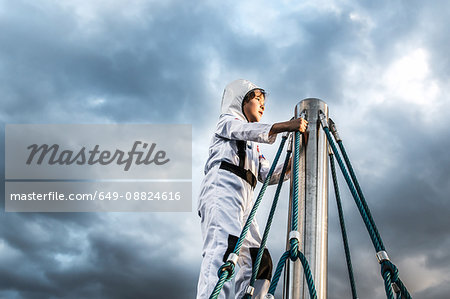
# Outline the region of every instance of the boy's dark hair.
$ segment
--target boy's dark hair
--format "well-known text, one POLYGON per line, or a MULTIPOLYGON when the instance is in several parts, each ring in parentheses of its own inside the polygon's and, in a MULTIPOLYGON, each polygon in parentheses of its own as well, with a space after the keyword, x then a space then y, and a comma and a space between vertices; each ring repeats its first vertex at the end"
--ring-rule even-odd
POLYGON ((264 95, 265 98, 266 94, 265 90, 258 88, 251 90, 245 95, 243 99, 242 106, 243 108, 244 104, 245 104, 251 100, 255 97, 255 91, 258 90, 264 95))

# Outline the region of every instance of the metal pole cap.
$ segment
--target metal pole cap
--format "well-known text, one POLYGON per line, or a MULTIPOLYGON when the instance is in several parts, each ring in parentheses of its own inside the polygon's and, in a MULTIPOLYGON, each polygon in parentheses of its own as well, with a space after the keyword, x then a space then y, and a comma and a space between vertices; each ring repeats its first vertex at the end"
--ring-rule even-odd
POLYGON ((275 297, 271 294, 269 293, 265 295, 264 298, 265 299, 275 299, 275 297))

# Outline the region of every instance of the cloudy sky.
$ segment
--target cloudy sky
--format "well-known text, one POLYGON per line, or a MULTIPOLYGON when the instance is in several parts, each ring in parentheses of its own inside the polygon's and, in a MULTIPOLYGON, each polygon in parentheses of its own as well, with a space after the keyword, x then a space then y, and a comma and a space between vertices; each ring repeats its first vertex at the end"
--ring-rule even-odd
MULTIPOLYGON (((282 1, 178 1, 132 0, 126 1, 45 0, 37 1, 0 1, 0 116, 3 136, 6 123, 142 123, 193 124, 193 213, 4 213, 0 213, 0 298, 194 298, 201 259, 201 231, 195 208, 209 141, 219 114, 220 98, 225 85, 236 78, 247 78, 270 92, 263 121, 270 123, 289 119, 297 102, 308 97, 318 97, 329 104, 330 114, 337 124, 389 254, 414 298, 448 298, 450 291, 450 163, 448 129, 450 125, 450 43, 448 37, 450 1, 442 1, 282 1)), ((359 298, 385 298, 383 284, 370 240, 349 193, 341 186, 359 298)), ((350 298, 350 293, 333 192, 330 188, 329 231, 329 298, 350 298)), ((278 260, 283 250, 286 230, 287 194, 285 190, 269 244, 273 259, 278 260)), ((268 193, 257 217, 263 227, 274 187, 268 193)), ((275 146, 263 148, 268 158, 274 156, 275 146)))

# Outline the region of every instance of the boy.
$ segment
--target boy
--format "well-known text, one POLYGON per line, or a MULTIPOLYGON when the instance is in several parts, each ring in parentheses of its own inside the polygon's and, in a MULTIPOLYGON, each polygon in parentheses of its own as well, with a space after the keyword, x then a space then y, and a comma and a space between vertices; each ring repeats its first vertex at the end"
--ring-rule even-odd
MULTIPOLYGON (((273 144, 277 133, 289 131, 296 131, 305 132, 307 125, 306 120, 300 118, 271 125, 259 123, 264 111, 265 91, 249 81, 240 79, 230 83, 225 89, 223 94, 219 121, 209 149, 209 157, 205 166, 205 176, 202 183, 198 204, 198 212, 201 219, 201 225, 204 244, 202 253, 203 257, 197 291, 197 299, 209 298, 218 280, 217 272, 227 259, 229 254, 233 251, 244 224, 253 206, 253 191, 256 184, 256 177, 261 183, 265 180, 270 168, 270 164, 259 151, 258 146, 253 142, 273 144)), ((252 265, 256 257, 261 240, 258 224, 254 218, 240 252, 238 263, 240 268, 236 275, 235 286, 236 298, 242 298, 249 283, 252 272, 252 265)), ((267 293, 272 273, 272 263, 269 252, 265 249, 255 285, 255 292, 252 298, 261 298, 267 293)), ((276 168, 269 183, 274 184, 278 183, 282 167, 281 163, 276 168)), ((225 284, 218 298, 230 298, 231 291, 229 282, 225 284)))

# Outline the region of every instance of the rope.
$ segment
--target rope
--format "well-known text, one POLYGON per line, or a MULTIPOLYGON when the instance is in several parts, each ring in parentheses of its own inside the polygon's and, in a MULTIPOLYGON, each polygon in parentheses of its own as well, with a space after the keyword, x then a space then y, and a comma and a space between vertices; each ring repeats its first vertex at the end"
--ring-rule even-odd
POLYGON ((294 148, 294 159, 293 182, 293 192, 292 213, 292 217, 291 230, 298 230, 298 192, 299 194, 298 188, 299 174, 300 146, 300 133, 298 130, 296 133, 295 131, 294 148))
POLYGON ((365 209, 357 192, 353 184, 341 158, 335 145, 333 141, 328 127, 323 127, 328 140, 329 144, 332 149, 336 159, 339 165, 345 179, 353 197, 355 202, 362 217, 376 251, 377 252, 384 251, 384 247, 380 244, 377 233, 375 233, 376 228, 372 224, 369 220, 365 209))
MULTIPOLYGON (((340 137, 337 142, 344 158, 348 171, 345 166, 330 133, 323 114, 321 116, 322 126, 328 141, 360 213, 377 254, 381 254, 381 274, 384 280, 385 290, 388 299, 394 299, 393 288, 396 293, 396 299, 412 299, 405 286, 398 276, 398 269, 388 258, 383 243, 355 174, 340 137)), ((291 218, 291 231, 295 233, 289 240, 290 248, 281 256, 269 288, 268 294, 274 295, 278 283, 282 272, 288 258, 294 261, 300 258, 311 298, 316 299, 317 296, 313 279, 306 257, 299 249, 298 230, 298 194, 300 143, 300 132, 296 131, 294 140, 293 175, 291 218)), ((243 242, 251 224, 276 166, 285 143, 288 136, 284 135, 274 160, 253 207, 247 219, 233 252, 234 257, 221 266, 218 272, 219 279, 209 299, 216 299, 220 293, 225 282, 230 280, 234 275, 235 265, 243 242)), ((336 174, 333 153, 329 155, 341 229, 353 299, 357 298, 349 248, 336 174)), ((259 268, 278 201, 279 195, 291 153, 288 149, 285 161, 264 233, 252 273, 250 287, 254 285, 259 268)), ((249 299, 252 295, 246 294, 243 299, 249 299)))
MULTIPOLYGON (((358 195, 360 196, 361 202, 366 212, 368 220, 370 221, 374 229, 374 231, 379 242, 381 247, 384 251, 384 245, 371 214, 359 183, 355 174, 349 158, 347 154, 344 146, 342 140, 337 140, 337 142, 348 169, 353 182, 356 188, 358 195)), ((397 298, 405 298, 412 299, 408 291, 398 276, 398 271, 396 266, 389 261, 386 261, 392 265, 391 266, 394 270, 395 273, 387 274, 385 274, 389 272, 383 272, 383 265, 382 268, 382 275, 385 281, 385 285, 388 298, 393 298, 393 295, 390 297, 392 293, 392 284, 394 283, 398 286, 400 290, 397 294, 397 298), (387 283, 385 277, 391 276, 393 274, 394 279, 390 278, 393 282, 390 284, 387 283), (390 285, 388 288, 386 285, 390 285)), ((389 271, 388 269, 384 271, 389 271)))
POLYGON ((334 191, 335 189, 335 196, 337 204, 340 223, 341 230, 345 253, 349 278, 351 287, 352 295, 353 299, 358 299, 357 295, 355 283, 352 266, 351 259, 346 230, 343 212, 340 196, 336 173, 335 165, 334 161, 333 154, 330 153, 329 155, 333 181, 334 191))
POLYGON ((368 219, 374 228, 375 228, 375 232, 376 236, 379 241, 381 247, 384 248, 384 247, 383 243, 371 214, 370 209, 369 209, 361 188, 355 174, 352 166, 349 159, 344 147, 342 140, 338 140, 337 142, 340 149, 350 175, 355 186, 358 194, 361 200, 363 206, 367 214, 368 219))
POLYGON ((274 295, 275 292, 280 278, 287 259, 290 257, 290 251, 286 251, 281 257, 277 265, 277 267, 272 279, 269 289, 268 293, 274 295))
MULTIPOLYGON (((322 126, 330 146, 331 147, 345 179, 361 215, 368 231, 373 244, 377 253, 381 251, 385 251, 384 245, 382 241, 365 199, 354 172, 341 140, 337 140, 347 165, 351 174, 352 181, 342 161, 342 160, 333 141, 328 127, 326 123, 322 122, 322 126)), ((395 299, 392 291, 392 287, 394 283, 397 285, 400 290, 400 296, 398 293, 396 298, 402 297, 410 299, 411 297, 405 286, 399 278, 397 267, 388 260, 390 259, 386 259, 380 262, 381 266, 381 273, 384 280, 386 294, 388 299, 395 299)), ((320 118, 324 117, 323 113, 320 118)))
MULTIPOLYGON (((267 187, 277 164, 287 138, 287 136, 283 136, 279 147, 273 162, 265 180, 252 209, 241 232, 240 236, 233 252, 234 254, 239 255, 240 250, 247 233, 250 227, 252 221, 255 216, 260 203, 267 187)), ((221 266, 218 273, 219 279, 209 299, 216 299, 222 289, 225 282, 230 280, 234 275, 234 264, 228 261, 223 265, 221 266)))
MULTIPOLYGON (((253 267, 251 280, 250 281, 250 286, 254 286, 259 269, 261 261, 267 241, 273 219, 276 209, 282 185, 283 185, 285 175, 289 162, 291 155, 292 150, 288 148, 285 160, 280 177, 275 194, 271 209, 268 218, 264 232, 260 247, 259 248, 256 260, 253 267)), ((244 299, 248 299, 252 297, 248 294, 244 295, 244 299)))
POLYGON ((227 281, 228 273, 229 275, 229 270, 223 270, 221 273, 220 277, 219 275, 219 280, 214 288, 212 293, 209 298, 211 299, 213 298, 217 298, 221 291, 225 282, 227 281))
MULTIPOLYGON (((299 245, 299 240, 293 237, 290 241, 290 249, 283 254, 278 264, 273 278, 269 288, 269 294, 274 295, 278 282, 287 259, 289 258, 293 261, 300 259, 302 264, 310 296, 313 299, 317 298, 316 290, 310 268, 306 258, 302 252, 298 249, 299 245)), ((298 231, 298 180, 299 173, 300 141, 300 131, 295 131, 294 149, 294 156, 293 185, 293 192, 292 207, 291 211, 292 215, 291 231, 298 231)))
MULTIPOLYGON (((296 130, 294 141, 294 158, 293 181, 293 193, 292 206, 291 210, 292 212, 291 219, 292 217, 291 226, 291 231, 298 231, 298 196, 299 190, 298 192, 299 171, 300 149, 300 132, 296 130)), ((295 261, 298 250, 299 252, 298 239, 290 239, 291 261, 295 261)))
POLYGON ((389 272, 387 272, 383 274, 384 283, 385 287, 386 295, 388 299, 394 299, 394 296, 392 290, 391 284, 392 284, 391 280, 391 276, 389 272))
POLYGON ((287 136, 283 136, 280 145, 273 162, 261 189, 253 207, 246 222, 242 231, 239 239, 233 252, 238 255, 246 235, 255 216, 260 203, 274 171, 286 141, 287 136))
MULTIPOLYGON (((309 265, 305 256, 299 250, 297 254, 301 262, 303 267, 304 272, 308 287, 310 298, 317 299, 317 295, 314 284, 313 279, 309 265)), ((279 261, 271 283, 269 289, 268 294, 274 295, 277 286, 282 272, 287 260, 291 255, 291 250, 287 250, 282 256, 279 261)))
POLYGON ((403 298, 412 299, 408 291, 399 277, 398 273, 398 269, 393 263, 388 260, 381 261, 381 273, 384 280, 385 284, 386 293, 389 299, 394 298, 393 296, 389 297, 392 291, 393 284, 397 285, 399 291, 397 294, 397 298, 403 298))

